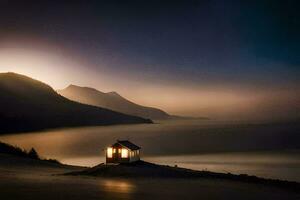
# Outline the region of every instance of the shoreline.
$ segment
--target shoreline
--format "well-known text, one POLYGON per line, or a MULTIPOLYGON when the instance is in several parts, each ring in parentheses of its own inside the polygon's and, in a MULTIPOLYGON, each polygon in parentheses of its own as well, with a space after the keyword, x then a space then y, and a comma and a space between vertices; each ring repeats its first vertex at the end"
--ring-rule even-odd
POLYGON ((178 167, 174 167, 166 165, 161 165, 153 163, 142 161, 137 161, 137 162, 129 164, 106 165, 104 162, 94 167, 88 168, 81 171, 70 172, 60 175, 75 176, 83 176, 111 178, 139 179, 191 179, 202 179, 202 178, 218 180, 227 180, 240 182, 275 186, 277 187, 295 190, 300 190, 300 182, 284 180, 276 179, 265 178, 246 174, 242 174, 222 173, 202 170, 202 171, 178 167))
MULTIPOLYGON (((214 200, 226 199, 230 198, 235 199, 258 199, 269 198, 273 200, 279 200, 286 199, 297 200, 300 196, 299 187, 300 183, 289 183, 281 181, 277 181, 280 185, 272 184, 262 184, 244 181, 244 176, 241 177, 243 181, 235 180, 235 178, 228 179, 228 177, 240 177, 236 175, 228 174, 226 179, 217 173, 209 172, 199 172, 203 175, 195 178, 190 176, 179 178, 152 177, 154 178, 143 177, 109 176, 71 175, 63 175, 70 173, 79 173, 93 169, 54 163, 6 154, 0 154, 0 199, 18 200, 19 199, 27 200, 38 199, 50 200, 57 199, 69 199, 78 200, 85 199, 89 200, 108 199, 121 199, 125 200, 138 199, 144 200, 149 199, 171 199, 173 200, 192 199, 196 196, 214 200)), ((194 170, 183 169, 179 168, 179 170, 187 171, 194 175, 194 170)), ((168 166, 161 166, 168 169, 169 170, 168 166)))

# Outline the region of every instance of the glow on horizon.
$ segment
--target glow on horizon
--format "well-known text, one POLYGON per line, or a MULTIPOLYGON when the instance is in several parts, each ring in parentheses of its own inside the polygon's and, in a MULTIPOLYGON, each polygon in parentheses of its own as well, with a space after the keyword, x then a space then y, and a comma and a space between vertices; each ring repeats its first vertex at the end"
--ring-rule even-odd
MULTIPOLYGON (((70 57, 64 55, 58 54, 53 51, 43 51, 18 48, 0 48, 0 72, 13 72, 23 74, 46 83, 56 89, 61 89, 71 84, 82 86, 93 87, 103 92, 114 91, 138 104, 160 108, 172 114, 188 115, 195 116, 205 116, 215 118, 226 118, 240 116, 236 113, 242 112, 251 113, 255 117, 256 106, 265 101, 268 96, 272 96, 273 92, 263 92, 247 90, 243 88, 232 90, 225 86, 210 85, 209 87, 191 85, 185 86, 176 86, 176 82, 153 83, 138 81, 127 75, 119 74, 102 73, 101 70, 97 71, 90 70, 89 63, 83 61, 78 58, 70 57)), ((284 92, 284 96, 289 96, 289 92, 284 92)))
POLYGON ((58 88, 65 87, 67 81, 72 81, 73 77, 76 77, 80 74, 78 60, 77 62, 66 59, 59 55, 52 54, 48 52, 45 52, 36 50, 32 50, 17 48, 10 48, 6 49, 0 49, 0 72, 13 72, 25 75, 30 77, 41 81, 46 83, 50 85, 56 89, 58 88))

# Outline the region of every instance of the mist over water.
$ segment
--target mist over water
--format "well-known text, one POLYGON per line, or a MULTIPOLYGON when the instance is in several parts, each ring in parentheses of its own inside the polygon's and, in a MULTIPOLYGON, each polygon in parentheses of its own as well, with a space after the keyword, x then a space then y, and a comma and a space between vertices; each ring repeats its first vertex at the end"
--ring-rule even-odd
POLYGON ((106 126, 60 129, 31 133, 0 136, 0 141, 6 142, 27 149, 33 147, 44 157, 57 159, 64 163, 77 165, 92 166, 104 162, 104 148, 118 139, 128 139, 142 147, 142 159, 158 163, 190 168, 200 170, 208 170, 221 172, 242 173, 267 177, 294 180, 300 181, 300 158, 299 154, 300 144, 299 125, 295 124, 245 124, 224 122, 193 120, 159 121, 155 124, 106 126))

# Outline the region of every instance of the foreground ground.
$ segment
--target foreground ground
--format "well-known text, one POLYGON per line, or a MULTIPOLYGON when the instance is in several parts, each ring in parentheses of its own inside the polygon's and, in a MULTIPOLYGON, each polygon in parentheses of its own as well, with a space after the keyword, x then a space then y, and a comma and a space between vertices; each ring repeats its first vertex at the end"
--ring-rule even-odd
POLYGON ((20 199, 24 200, 41 199, 47 200, 54 199, 73 199, 71 200, 83 199, 87 200, 94 199, 165 199, 255 199, 262 199, 266 198, 274 200, 277 199, 300 199, 300 192, 274 186, 268 186, 260 184, 246 183, 235 181, 204 178, 194 179, 184 178, 186 179, 138 178, 118 178, 79 176, 67 176, 55 175, 75 171, 85 170, 83 168, 63 165, 25 158, 16 157, 11 155, 0 154, 0 199, 10 200, 11 199, 20 199))

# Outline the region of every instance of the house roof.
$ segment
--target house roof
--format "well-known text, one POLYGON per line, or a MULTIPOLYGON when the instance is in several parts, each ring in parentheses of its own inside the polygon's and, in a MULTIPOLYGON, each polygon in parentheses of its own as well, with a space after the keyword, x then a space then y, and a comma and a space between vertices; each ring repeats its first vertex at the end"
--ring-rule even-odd
POLYGON ((119 144, 131 150, 137 150, 142 148, 138 146, 127 140, 119 140, 118 139, 117 144, 119 144))

